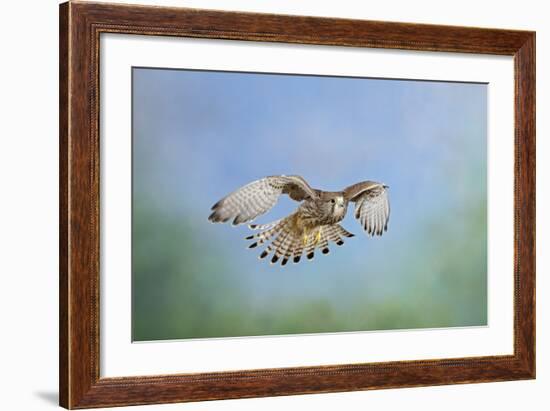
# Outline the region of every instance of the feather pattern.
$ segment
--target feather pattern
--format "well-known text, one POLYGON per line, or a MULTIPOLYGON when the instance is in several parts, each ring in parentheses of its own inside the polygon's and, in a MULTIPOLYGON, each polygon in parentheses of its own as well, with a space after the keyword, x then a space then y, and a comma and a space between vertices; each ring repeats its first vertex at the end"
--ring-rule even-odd
POLYGON ((302 201, 307 198, 317 198, 317 193, 307 183, 301 176, 283 176, 266 177, 252 182, 240 188, 222 199, 212 206, 212 212, 209 217, 210 221, 216 223, 220 222, 224 223, 231 220, 233 225, 236 225, 248 222, 267 212, 275 205, 282 194, 288 194, 289 197, 297 201, 302 201))
POLYGON ((338 224, 321 226, 317 230, 313 230, 304 237, 303 233, 296 231, 294 224, 293 215, 292 215, 280 221, 264 225, 266 227, 271 227, 266 230, 252 235, 246 238, 248 240, 256 240, 248 246, 251 248, 255 248, 261 245, 267 244, 265 249, 258 258, 263 259, 271 255, 270 263, 275 264, 280 262, 283 267, 291 260, 295 263, 299 262, 303 254, 310 260, 314 259, 316 249, 321 250, 322 254, 330 253, 329 242, 333 242, 340 246, 344 244, 343 238, 349 238, 355 236, 338 224))
POLYGON ((333 243, 341 247, 346 239, 355 236, 338 224, 344 219, 350 202, 355 203, 354 215, 365 231, 371 236, 380 235, 387 230, 390 209, 387 186, 373 181, 364 181, 348 187, 342 191, 332 192, 314 189, 300 176, 281 176, 266 177, 252 182, 236 190, 213 205, 209 220, 216 223, 230 222, 234 225, 251 222, 274 207, 281 195, 287 195, 292 199, 302 203, 293 213, 281 219, 265 224, 250 224, 249 228, 255 232, 245 238, 251 241, 248 248, 265 247, 259 256, 260 260, 270 256, 271 264, 279 263, 284 266, 291 260, 295 263, 299 263, 304 255, 309 260, 314 259, 316 250, 321 250, 322 254, 328 254, 333 243))
POLYGON ((345 189, 344 192, 349 201, 355 202, 355 217, 367 233, 372 236, 376 235, 381 236, 387 229, 390 213, 390 208, 387 190, 388 187, 379 183, 367 181, 365 182, 356 184, 345 189))

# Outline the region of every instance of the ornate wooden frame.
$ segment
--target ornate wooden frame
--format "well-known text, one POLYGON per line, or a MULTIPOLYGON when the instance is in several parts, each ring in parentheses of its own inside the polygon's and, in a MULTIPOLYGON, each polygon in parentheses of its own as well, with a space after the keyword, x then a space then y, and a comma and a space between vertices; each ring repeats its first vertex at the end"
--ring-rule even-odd
POLYGON ((535 378, 535 32, 276 15, 211 11, 191 9, 70 2, 60 5, 60 348, 60 405, 69 408, 82 408, 314 393, 526 379, 535 378), (100 378, 99 367, 99 184, 99 60, 100 34, 106 32, 167 36, 246 40, 430 51, 495 54, 513 56, 515 64, 515 219, 514 257, 515 283, 514 308, 514 355, 501 356, 326 366, 119 378, 100 378))

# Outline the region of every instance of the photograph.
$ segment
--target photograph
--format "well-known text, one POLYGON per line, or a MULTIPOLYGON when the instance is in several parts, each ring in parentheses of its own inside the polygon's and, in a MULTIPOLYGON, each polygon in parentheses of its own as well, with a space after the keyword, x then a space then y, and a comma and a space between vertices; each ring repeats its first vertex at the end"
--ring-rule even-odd
POLYGON ((487 83, 333 76, 310 74, 219 71, 132 66, 132 338, 133 342, 241 337, 292 335, 487 326, 487 83))

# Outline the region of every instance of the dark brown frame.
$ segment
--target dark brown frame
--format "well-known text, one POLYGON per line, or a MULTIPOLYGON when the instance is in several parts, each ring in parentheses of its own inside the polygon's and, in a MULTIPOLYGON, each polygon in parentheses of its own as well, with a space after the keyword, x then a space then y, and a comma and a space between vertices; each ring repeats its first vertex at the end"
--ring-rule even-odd
POLYGON ((526 379, 535 378, 535 32, 276 15, 211 11, 191 9, 70 2, 60 5, 60 334, 60 405, 69 408, 83 408, 329 392, 526 379), (100 34, 108 32, 184 37, 191 37, 432 51, 494 54, 513 56, 515 67, 515 124, 514 349, 514 355, 327 366, 117 378, 100 378, 99 369, 99 166, 99 58, 100 34))

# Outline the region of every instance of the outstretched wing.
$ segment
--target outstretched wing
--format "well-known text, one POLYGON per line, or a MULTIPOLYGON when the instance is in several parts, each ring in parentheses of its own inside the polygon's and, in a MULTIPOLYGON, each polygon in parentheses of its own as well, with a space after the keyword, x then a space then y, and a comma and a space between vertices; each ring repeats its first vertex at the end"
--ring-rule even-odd
POLYGON ((209 217, 210 222, 225 222, 232 220, 233 225, 241 224, 251 221, 270 210, 276 203, 280 195, 284 194, 288 194, 291 199, 298 201, 302 201, 308 198, 317 198, 317 192, 311 188, 303 178, 299 176, 285 176, 283 175, 266 177, 252 182, 240 188, 217 202, 212 208, 213 212, 209 217))
POLYGON ((359 220, 365 231, 372 236, 379 235, 386 231, 390 213, 390 209, 387 186, 376 182, 366 181, 347 187, 344 191, 344 196, 350 201, 355 202, 355 218, 359 220))

